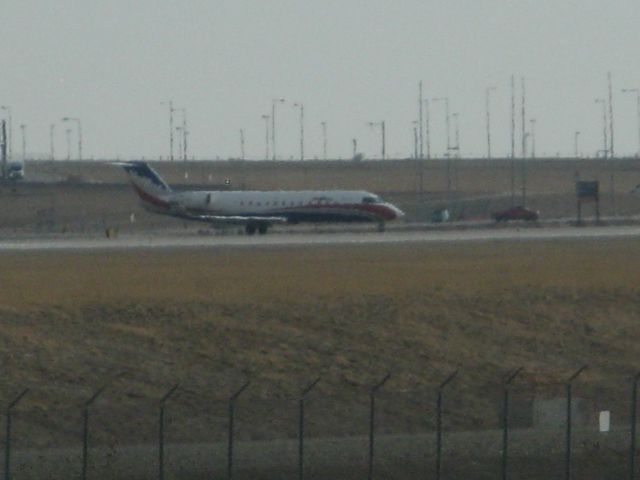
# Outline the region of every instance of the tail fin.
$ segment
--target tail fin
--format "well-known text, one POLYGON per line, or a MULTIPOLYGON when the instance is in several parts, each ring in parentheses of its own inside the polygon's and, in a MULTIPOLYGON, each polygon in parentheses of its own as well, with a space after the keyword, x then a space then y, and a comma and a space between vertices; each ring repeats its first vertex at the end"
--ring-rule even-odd
POLYGON ((127 174, 136 192, 144 202, 158 206, 165 207, 169 204, 162 197, 172 192, 171 189, 155 170, 152 169, 146 162, 140 161, 130 161, 126 162, 113 162, 114 165, 121 166, 127 174))

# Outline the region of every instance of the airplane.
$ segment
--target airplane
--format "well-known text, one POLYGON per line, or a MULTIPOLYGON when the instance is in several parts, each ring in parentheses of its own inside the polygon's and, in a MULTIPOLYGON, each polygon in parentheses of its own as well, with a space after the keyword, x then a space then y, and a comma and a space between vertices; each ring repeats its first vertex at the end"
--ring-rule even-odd
POLYGON ((393 204, 383 201, 378 195, 365 191, 336 190, 276 191, 173 191, 157 172, 144 161, 119 161, 111 163, 122 167, 127 174, 144 208, 152 212, 190 220, 206 222, 215 225, 244 225, 246 234, 266 234, 269 227, 275 224, 309 222, 377 222, 382 231, 385 222, 402 218, 405 214, 393 204))

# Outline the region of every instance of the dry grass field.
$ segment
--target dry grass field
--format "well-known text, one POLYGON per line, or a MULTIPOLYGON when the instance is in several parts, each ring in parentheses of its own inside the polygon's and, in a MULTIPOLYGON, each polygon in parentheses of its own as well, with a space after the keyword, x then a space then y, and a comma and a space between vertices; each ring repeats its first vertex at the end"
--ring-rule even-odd
MULTIPOLYGON (((30 443, 77 442, 77 431, 67 423, 78 418, 79 407, 99 385, 112 382, 98 405, 115 411, 110 417, 122 429, 140 431, 140 408, 146 408, 151 416, 146 428, 154 432, 153 407, 166 389, 178 381, 182 387, 174 405, 188 413, 190 433, 198 431, 205 437, 209 427, 194 420, 210 413, 212 402, 223 400, 248 378, 253 380, 246 398, 280 401, 295 397, 310 380, 322 375, 317 395, 331 400, 331 408, 344 413, 322 419, 319 431, 351 433, 364 430, 365 414, 360 427, 350 424, 346 411, 366 404, 366 390, 389 370, 392 374, 387 391, 428 391, 454 369, 460 369, 458 393, 463 397, 479 390, 489 393, 509 369, 525 366, 521 384, 539 386, 562 382, 578 365, 591 364, 583 382, 627 388, 625 377, 638 370, 640 248, 634 240, 489 243, 446 245, 377 246, 274 249, 221 249, 0 255, 0 350, 3 372, 1 389, 4 402, 27 386, 32 389, 23 408, 30 412, 25 421, 34 431, 30 443)), ((404 412, 390 430, 411 431, 415 405, 404 412)), ((469 424, 483 424, 487 406, 476 402, 479 411, 467 410, 469 424)), ((263 438, 273 426, 264 425, 263 438)), ((223 413, 219 425, 224 432, 223 413)))

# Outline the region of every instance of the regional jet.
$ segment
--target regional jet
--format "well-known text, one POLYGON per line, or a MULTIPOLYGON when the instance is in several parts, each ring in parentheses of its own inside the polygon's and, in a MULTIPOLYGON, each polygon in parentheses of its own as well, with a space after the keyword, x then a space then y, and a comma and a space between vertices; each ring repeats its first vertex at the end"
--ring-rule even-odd
POLYGON ((302 222, 376 222, 383 230, 385 222, 395 220, 404 216, 403 212, 393 204, 383 201, 378 195, 365 191, 338 190, 276 191, 173 191, 157 172, 144 161, 129 161, 127 162, 113 162, 125 170, 144 208, 155 213, 163 214, 185 219, 206 222, 214 225, 243 225, 247 234, 252 235, 256 233, 265 234, 271 225, 283 223, 296 224, 302 222))

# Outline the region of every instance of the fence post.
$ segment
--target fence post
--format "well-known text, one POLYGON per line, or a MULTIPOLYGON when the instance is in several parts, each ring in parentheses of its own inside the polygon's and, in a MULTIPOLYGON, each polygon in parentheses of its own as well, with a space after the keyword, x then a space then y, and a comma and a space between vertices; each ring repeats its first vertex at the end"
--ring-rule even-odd
POLYGON ((369 458, 368 479, 373 480, 374 456, 374 438, 375 416, 375 394, 390 378, 391 374, 387 373, 383 379, 381 380, 370 389, 370 407, 369 430, 369 458))
POLYGON ((572 383, 584 370, 588 368, 588 365, 583 365, 566 381, 567 405, 566 430, 565 470, 565 480, 571 480, 571 474, 572 432, 572 383))
POLYGON ((439 385, 437 394, 436 417, 436 480, 440 479, 441 472, 442 454, 442 413, 443 389, 458 375, 458 369, 452 373, 439 385))
POLYGON ((6 429, 5 452, 5 480, 10 480, 11 477, 10 466, 11 436, 11 431, 12 411, 27 393, 28 393, 29 389, 27 388, 11 402, 8 406, 6 410, 6 429))
POLYGON ((509 417, 509 389, 511 384, 524 368, 520 367, 512 372, 506 379, 503 386, 503 398, 502 421, 503 425, 502 446, 502 466, 501 464, 502 479, 507 480, 508 473, 507 469, 508 453, 508 439, 509 417))
POLYGON ((635 480, 635 466, 636 444, 636 435, 637 413, 637 397, 638 383, 640 379, 640 371, 632 379, 631 411, 630 420, 630 445, 629 458, 630 480, 635 480))
POLYGON ((82 479, 86 480, 87 476, 88 456, 88 439, 89 431, 88 433, 89 421, 89 408, 95 401, 98 397, 105 389, 107 385, 104 385, 95 392, 93 396, 84 403, 83 416, 83 440, 82 463, 82 479))
POLYGON ((229 399, 228 405, 229 407, 228 441, 228 479, 231 480, 233 479, 233 464, 234 456, 233 458, 234 438, 234 426, 235 404, 236 400, 249 385, 251 381, 247 380, 245 384, 236 391, 229 399))
POLYGON ((159 480, 164 480, 164 423, 165 405, 168 400, 178 388, 180 384, 176 384, 164 395, 160 401, 159 416, 159 460, 159 480))
POLYGON ((299 398, 299 426, 298 435, 299 441, 298 456, 299 480, 304 480, 304 407, 306 398, 314 387, 319 383, 321 377, 318 377, 315 381, 308 385, 302 392, 299 398))

